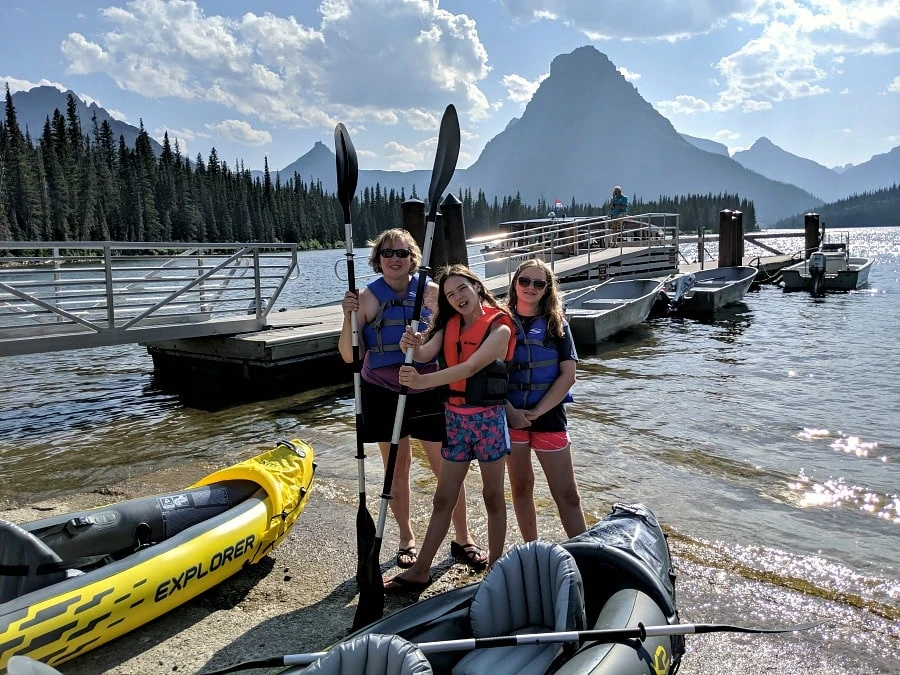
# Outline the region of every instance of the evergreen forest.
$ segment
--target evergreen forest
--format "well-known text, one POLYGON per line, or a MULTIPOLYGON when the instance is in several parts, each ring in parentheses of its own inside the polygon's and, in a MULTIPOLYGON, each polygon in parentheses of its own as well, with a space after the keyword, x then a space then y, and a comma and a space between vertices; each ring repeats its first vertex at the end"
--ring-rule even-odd
MULTIPOLYGON (((83 133, 74 98, 70 93, 65 113, 58 109, 48 116, 38 139, 20 129, 10 91, 6 89, 5 119, 0 120, 0 241, 245 242, 296 243, 302 249, 339 247, 343 242, 343 218, 335 195, 324 191, 320 182, 303 182, 297 174, 283 181, 277 173, 273 179, 266 164, 262 179, 251 177, 250 170, 240 163, 232 167, 212 148, 206 158, 198 154, 191 162, 165 134, 160 155, 155 154, 143 123, 133 148, 121 136, 116 140, 109 124, 93 119, 90 133, 83 133)), ((699 226, 716 232, 721 209, 742 210, 745 230, 755 229, 754 205, 734 194, 661 197, 654 202, 632 197, 629 213, 679 213, 682 231, 694 231, 699 226)), ((545 217, 553 207, 546 201, 525 205, 519 195, 488 199, 483 192, 459 192, 468 237, 492 233, 500 222, 545 217)), ((401 224, 401 205, 407 198, 405 191, 386 191, 377 186, 358 191, 352 206, 355 246, 362 246, 381 231, 401 224)), ((602 215, 606 205, 580 204, 573 201, 560 210, 568 217, 602 215)), ((409 198, 418 198, 412 185, 409 198)))

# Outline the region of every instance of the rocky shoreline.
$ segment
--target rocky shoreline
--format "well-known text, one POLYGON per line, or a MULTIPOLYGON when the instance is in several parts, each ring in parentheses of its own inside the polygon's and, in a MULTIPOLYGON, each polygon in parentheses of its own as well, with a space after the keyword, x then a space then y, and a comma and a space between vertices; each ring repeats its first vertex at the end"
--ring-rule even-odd
MULTIPOLYGON (((58 667, 66 675, 143 675, 204 672, 248 660, 322 650, 349 633, 356 605, 355 507, 337 487, 318 482, 308 506, 290 535, 269 558, 155 621, 58 667)), ((669 537, 678 578, 676 586, 682 622, 711 622, 757 626, 791 625, 819 619, 828 622, 810 631, 770 636, 723 633, 689 636, 681 673, 785 673, 866 674, 891 672, 892 654, 900 653, 900 629, 893 623, 843 604, 745 578, 730 569, 727 561, 705 560, 703 548, 677 537, 669 537)), ((207 473, 209 467, 187 466, 129 480, 113 489, 26 505, 0 504, 0 517, 19 523, 44 516, 50 511, 70 511, 180 487, 207 473)), ((462 565, 454 564, 446 545, 436 561, 435 583, 424 596, 481 579, 462 565)), ((469 492, 473 530, 480 541, 487 538, 476 476, 469 492)), ((381 568, 389 575, 396 572, 388 553, 396 536, 389 517, 381 568)), ((385 612, 392 612, 414 599, 388 597, 385 612)), ((510 508, 509 546, 517 534, 510 508)), ((561 530, 548 534, 547 539, 563 540, 561 530)), ((257 669, 243 672, 266 673, 278 670, 257 669)), ((370 511, 377 514, 377 502, 371 502, 370 511)), ((419 522, 416 530, 423 532, 427 523, 419 522)))

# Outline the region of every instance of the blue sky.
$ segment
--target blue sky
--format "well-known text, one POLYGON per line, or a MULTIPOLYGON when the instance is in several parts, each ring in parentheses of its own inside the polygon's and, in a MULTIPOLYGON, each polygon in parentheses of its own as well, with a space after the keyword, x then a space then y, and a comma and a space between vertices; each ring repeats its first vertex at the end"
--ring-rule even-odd
POLYGON ((15 91, 46 83, 70 89, 135 126, 140 119, 156 139, 167 130, 192 157, 215 146, 220 158, 250 167, 280 169, 309 150, 318 139, 332 147, 335 123, 347 124, 363 169, 431 168, 440 116, 447 103, 457 105, 463 136, 459 166, 471 165, 488 141, 521 112, 557 55, 590 43, 606 54, 646 99, 681 132, 722 142, 733 151, 746 149, 761 135, 788 151, 828 166, 859 164, 900 144, 900 2, 896 0, 551 0, 302 0, 298 2, 211 0, 4 0, 0 5, 0 78, 15 91))

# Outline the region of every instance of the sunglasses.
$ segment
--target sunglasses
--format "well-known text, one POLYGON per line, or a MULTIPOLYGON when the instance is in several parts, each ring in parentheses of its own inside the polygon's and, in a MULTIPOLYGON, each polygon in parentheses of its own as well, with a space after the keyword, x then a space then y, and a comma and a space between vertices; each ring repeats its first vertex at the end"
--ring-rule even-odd
POLYGON ((533 279, 526 277, 520 275, 517 279, 518 285, 522 287, 527 288, 533 285, 536 290, 542 290, 547 286, 547 282, 545 280, 537 279, 533 279))
POLYGON ((400 249, 382 248, 380 252, 381 257, 387 258, 391 258, 395 256, 399 258, 404 259, 410 256, 410 250, 404 248, 400 249))

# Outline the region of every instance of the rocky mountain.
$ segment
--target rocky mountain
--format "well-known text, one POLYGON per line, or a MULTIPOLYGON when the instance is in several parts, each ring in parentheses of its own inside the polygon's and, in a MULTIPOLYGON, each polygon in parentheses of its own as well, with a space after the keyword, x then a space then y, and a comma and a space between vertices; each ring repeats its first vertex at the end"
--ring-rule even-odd
MULTIPOLYGON (((83 133, 93 134, 93 118, 96 114, 98 125, 105 121, 109 123, 115 138, 123 137, 127 146, 133 147, 139 132, 139 128, 113 118, 106 110, 95 103, 87 104, 72 91, 62 92, 57 88, 49 86, 40 86, 27 91, 21 91, 11 94, 20 128, 24 134, 26 129, 30 132, 32 139, 36 141, 41 134, 47 117, 52 118, 55 108, 65 115, 67 110, 67 97, 70 92, 76 99, 76 105, 80 123, 83 133)), ((162 152, 162 146, 151 137, 151 145, 156 154, 162 152)))
POLYGON ((518 121, 489 141, 479 158, 466 172, 465 183, 483 188, 487 194, 519 194, 528 202, 543 196, 602 204, 607 201, 614 185, 621 185, 626 194, 654 198, 660 195, 730 192, 754 200, 759 224, 766 225, 784 215, 817 207, 822 201, 797 187, 772 180, 749 170, 730 158, 704 151, 691 144, 628 83, 606 56, 590 45, 553 59, 549 77, 543 81, 518 121))
POLYGON ((765 137, 761 137, 747 150, 734 153, 733 158, 745 167, 774 180, 778 180, 796 185, 825 201, 830 202, 846 195, 843 185, 844 181, 840 174, 811 160, 796 156, 784 150, 765 137))
POLYGON ((730 154, 727 146, 718 142, 707 139, 691 136, 687 134, 681 133, 681 136, 691 144, 705 151, 721 155, 728 157, 730 154))

